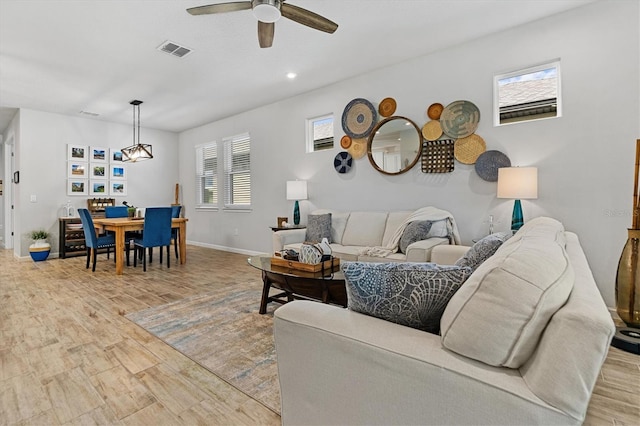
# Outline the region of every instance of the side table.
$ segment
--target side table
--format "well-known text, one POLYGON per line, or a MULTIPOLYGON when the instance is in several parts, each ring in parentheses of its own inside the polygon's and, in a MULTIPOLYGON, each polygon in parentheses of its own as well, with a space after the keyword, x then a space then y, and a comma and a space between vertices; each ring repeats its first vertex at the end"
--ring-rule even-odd
POLYGON ((274 232, 283 230, 298 229, 305 229, 306 227, 306 225, 293 225, 291 226, 286 227, 276 226, 270 226, 271 230, 274 232))

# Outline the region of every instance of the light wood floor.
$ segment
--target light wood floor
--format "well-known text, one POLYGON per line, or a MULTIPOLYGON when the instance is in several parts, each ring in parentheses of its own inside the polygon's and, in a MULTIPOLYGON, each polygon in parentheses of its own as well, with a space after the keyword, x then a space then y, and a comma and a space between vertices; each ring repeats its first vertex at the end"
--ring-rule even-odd
MULTIPOLYGON (((241 280, 254 282, 258 289, 261 285, 259 272, 246 264, 246 256, 192 246, 188 246, 188 261, 184 266, 173 262, 169 270, 155 261, 144 274, 141 268, 126 268, 123 276, 115 277, 113 262, 100 255, 95 274, 84 268, 85 258, 53 259, 38 263, 14 258, 12 251, 0 250, 0 425, 114 424, 151 425, 280 424, 280 417, 126 319, 121 315, 210 291, 220 286, 232 287, 241 280)), ((611 348, 593 395, 585 425, 640 425, 640 357, 611 348)))

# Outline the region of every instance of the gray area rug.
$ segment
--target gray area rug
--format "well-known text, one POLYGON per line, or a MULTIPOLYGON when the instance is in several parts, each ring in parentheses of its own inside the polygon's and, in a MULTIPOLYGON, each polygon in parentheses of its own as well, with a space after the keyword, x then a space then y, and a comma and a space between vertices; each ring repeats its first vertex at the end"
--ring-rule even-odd
POLYGON ((273 333, 273 321, 272 312, 261 316, 258 311, 261 292, 254 290, 236 290, 227 294, 213 293, 200 295, 126 315, 126 317, 227 382, 280 415, 280 396, 273 333))

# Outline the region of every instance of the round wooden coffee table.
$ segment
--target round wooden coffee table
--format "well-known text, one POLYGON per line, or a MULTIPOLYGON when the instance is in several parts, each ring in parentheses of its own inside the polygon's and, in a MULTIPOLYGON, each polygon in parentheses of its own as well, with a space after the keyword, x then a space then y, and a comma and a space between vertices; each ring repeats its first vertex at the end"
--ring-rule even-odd
POLYGON ((309 272, 271 264, 271 256, 264 256, 253 256, 248 259, 248 264, 262 271, 263 288, 259 312, 264 315, 268 303, 273 302, 283 304, 296 299, 307 300, 313 300, 347 307, 347 296, 345 286, 344 276, 337 264, 330 270, 318 272, 309 272), (271 288, 281 291, 273 295, 269 295, 271 288))

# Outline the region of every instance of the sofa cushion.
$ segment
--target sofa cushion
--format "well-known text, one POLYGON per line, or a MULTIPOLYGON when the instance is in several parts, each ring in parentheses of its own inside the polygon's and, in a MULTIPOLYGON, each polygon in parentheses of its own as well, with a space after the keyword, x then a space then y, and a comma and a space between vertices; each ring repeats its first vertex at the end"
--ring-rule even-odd
POLYGON ((523 235, 514 237, 503 244, 494 255, 481 264, 449 302, 442 317, 441 324, 443 346, 462 355, 496 366, 519 368, 532 354, 544 329, 552 316, 567 300, 573 287, 574 273, 565 250, 565 239, 562 225, 558 222, 549 227, 550 223, 545 221, 539 223, 545 230, 537 229, 533 219, 523 235))
POLYGON ((415 242, 427 239, 432 225, 432 221, 413 221, 406 226, 400 239, 399 246, 399 250, 402 254, 407 252, 407 247, 415 242))
POLYGON ((448 301, 471 273, 470 268, 453 266, 442 266, 430 263, 390 263, 342 262, 341 268, 345 276, 348 304, 351 310, 380 318, 396 323, 434 333, 438 332, 440 318, 448 301))
POLYGON ((462 266, 468 266, 474 271, 487 259, 494 254, 501 245, 513 235, 512 231, 505 231, 507 232, 494 233, 483 238, 478 241, 467 251, 463 257, 456 261, 455 265, 462 266))
POLYGON ((309 215, 308 214, 307 223, 305 241, 316 243, 321 242, 323 238, 327 238, 330 243, 331 241, 331 231, 332 213, 325 213, 327 214, 309 215))
POLYGON ((388 213, 384 212, 352 212, 349 217, 342 239, 342 244, 350 246, 371 247, 375 247, 381 245, 388 213))
POLYGON ((330 213, 332 214, 331 223, 331 237, 330 241, 334 243, 342 244, 342 239, 350 213, 348 212, 342 212, 326 209, 319 209, 312 212, 312 214, 323 214, 330 213))

